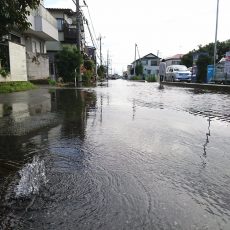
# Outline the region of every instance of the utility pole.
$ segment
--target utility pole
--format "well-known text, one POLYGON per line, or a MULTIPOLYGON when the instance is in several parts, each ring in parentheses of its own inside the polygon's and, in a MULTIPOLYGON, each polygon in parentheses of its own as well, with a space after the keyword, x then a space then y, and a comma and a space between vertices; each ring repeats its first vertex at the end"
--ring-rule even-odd
MULTIPOLYGON (((75 3, 76 7, 76 28, 77 32, 76 41, 77 50, 78 50, 80 54, 81 52, 81 38, 80 23, 80 9, 79 0, 75 0, 77 1, 72 1, 75 3)), ((82 80, 80 78, 81 75, 80 70, 80 65, 79 68, 77 72, 78 77, 78 81, 82 80)))
POLYGON ((97 40, 99 40, 99 44, 100 54, 100 66, 102 66, 102 46, 101 42, 102 38, 101 34, 100 34, 97 40))
POLYGON ((216 27, 215 38, 214 53, 214 73, 213 78, 215 79, 213 79, 215 82, 216 70, 216 65, 217 49, 217 38, 218 24, 219 8, 219 0, 217 0, 217 5, 216 20, 216 27))
POLYGON ((99 39, 99 44, 100 48, 99 46, 100 50, 100 64, 102 67, 102 42, 101 42, 103 38, 106 38, 104 37, 103 36, 102 38, 101 33, 97 39, 98 41, 99 39))
POLYGON ((135 72, 136 62, 136 50, 137 44, 135 44, 135 52, 134 65, 134 77, 136 73, 135 74, 136 70, 135 72))
POLYGON ((109 77, 109 49, 107 52, 107 81, 109 77))

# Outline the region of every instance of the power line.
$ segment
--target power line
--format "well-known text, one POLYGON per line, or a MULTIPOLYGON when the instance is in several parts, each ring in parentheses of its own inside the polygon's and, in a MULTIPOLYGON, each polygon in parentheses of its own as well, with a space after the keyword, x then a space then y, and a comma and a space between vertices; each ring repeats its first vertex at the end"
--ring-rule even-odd
MULTIPOLYGON (((93 31, 94 37, 96 38, 97 37, 95 31, 93 23, 89 9, 89 7, 86 3, 85 0, 83 0, 83 1, 85 5, 86 7, 87 5, 87 10, 89 17, 90 21, 93 31)), ((97 45, 98 47, 98 44, 97 45)))

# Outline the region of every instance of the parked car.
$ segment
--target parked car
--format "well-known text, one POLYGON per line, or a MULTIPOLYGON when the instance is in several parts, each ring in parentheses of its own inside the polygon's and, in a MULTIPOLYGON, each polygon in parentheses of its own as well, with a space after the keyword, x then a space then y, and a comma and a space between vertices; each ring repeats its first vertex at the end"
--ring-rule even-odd
POLYGON ((192 74, 191 73, 187 68, 186 66, 182 65, 171 65, 166 68, 166 75, 165 80, 168 81, 172 81, 172 82, 176 81, 180 81, 191 82, 191 78, 192 74))

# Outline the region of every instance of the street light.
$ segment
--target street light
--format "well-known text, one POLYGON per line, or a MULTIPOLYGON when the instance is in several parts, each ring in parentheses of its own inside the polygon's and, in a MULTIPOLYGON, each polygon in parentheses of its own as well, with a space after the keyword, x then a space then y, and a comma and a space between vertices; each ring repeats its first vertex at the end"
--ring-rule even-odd
POLYGON ((214 76, 213 74, 214 79, 212 80, 215 80, 216 72, 216 64, 217 50, 217 38, 218 24, 219 9, 219 0, 217 0, 217 5, 216 20, 216 27, 215 38, 214 53, 214 76))

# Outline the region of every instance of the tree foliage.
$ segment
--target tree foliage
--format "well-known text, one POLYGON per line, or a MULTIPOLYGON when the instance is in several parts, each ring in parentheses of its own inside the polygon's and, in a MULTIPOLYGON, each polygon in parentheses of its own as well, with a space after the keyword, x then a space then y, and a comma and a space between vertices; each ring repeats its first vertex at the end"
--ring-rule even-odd
MULTIPOLYGON (((191 51, 183 56, 181 62, 182 64, 188 66, 186 67, 192 66, 193 62, 193 55, 196 53, 208 53, 208 54, 212 59, 211 63, 212 61, 213 63, 214 49, 214 43, 210 43, 204 46, 200 45, 199 45, 197 50, 195 50, 191 51)), ((230 38, 229 40, 221 42, 218 41, 217 44, 217 53, 218 57, 217 61, 218 61, 223 57, 224 57, 227 51, 230 51, 230 38)))
POLYGON ((140 63, 138 63, 135 67, 135 74, 138 76, 143 75, 143 65, 140 63))
POLYGON ((198 71, 197 74, 197 82, 201 82, 200 83, 206 82, 207 70, 207 66, 212 63, 212 60, 210 56, 206 55, 200 55, 196 63, 198 71))
POLYGON ((105 74, 105 68, 102 64, 101 67, 100 65, 97 71, 97 73, 100 78, 103 78, 105 74))
POLYGON ((86 70, 88 70, 93 71, 95 67, 95 65, 93 61, 91 60, 84 60, 84 66, 86 70))
POLYGON ((77 73, 79 73, 79 71, 80 67, 83 62, 82 56, 75 46, 64 46, 62 50, 57 53, 55 57, 56 59, 58 74, 59 77, 62 77, 65 82, 72 81, 74 80, 75 74, 75 68, 77 73))
POLYGON ((13 28, 17 28, 20 32, 22 32, 26 30, 30 27, 31 24, 27 21, 27 18, 30 14, 30 9, 35 9, 39 6, 40 2, 40 0, 1 0, 0 3, 0 23, 1 21, 0 30, 0 37, 9 33, 13 28))

